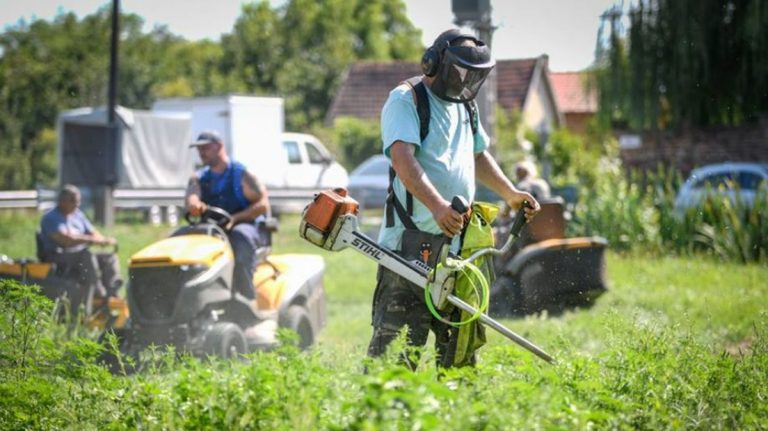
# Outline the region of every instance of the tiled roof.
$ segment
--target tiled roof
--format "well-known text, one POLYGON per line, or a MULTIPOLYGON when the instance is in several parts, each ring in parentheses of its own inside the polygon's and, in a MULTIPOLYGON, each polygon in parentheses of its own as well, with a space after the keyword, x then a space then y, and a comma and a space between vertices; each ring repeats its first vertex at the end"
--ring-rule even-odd
MULTIPOLYGON (((399 83, 413 76, 421 75, 419 63, 405 62, 358 62, 350 66, 328 113, 326 122, 331 123, 335 118, 345 116, 379 120, 381 109, 391 90, 399 83)), ((537 59, 501 60, 497 61, 497 100, 502 107, 508 110, 513 108, 522 109, 531 82, 537 59)))
POLYGON ((506 60, 501 60, 497 62, 497 102, 506 110, 516 109, 522 110, 533 76, 536 64, 538 59, 534 58, 528 59, 506 60))
POLYGON ((550 79, 558 106, 561 112, 566 113, 593 113, 597 112, 597 99, 595 91, 587 91, 586 82, 587 73, 579 72, 560 72, 556 73, 550 73, 550 79))
POLYGON ((418 63, 404 62, 390 62, 386 63, 370 62, 361 62, 350 65, 337 94, 328 113, 328 119, 332 120, 338 117, 347 116, 368 119, 379 119, 382 108, 391 90, 401 82, 413 76, 420 75, 421 71, 418 63))

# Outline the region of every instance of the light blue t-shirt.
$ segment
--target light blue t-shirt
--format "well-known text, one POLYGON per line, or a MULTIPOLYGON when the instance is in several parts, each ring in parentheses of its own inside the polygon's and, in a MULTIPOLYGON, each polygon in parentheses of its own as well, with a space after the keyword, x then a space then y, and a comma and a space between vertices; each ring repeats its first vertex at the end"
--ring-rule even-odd
MULTIPOLYGON (((384 154, 390 158, 390 146, 398 140, 416 146, 415 157, 432 184, 444 199, 449 201, 458 194, 472 203, 475 193, 475 155, 486 150, 489 144, 489 138, 478 120, 478 135, 473 135, 468 112, 463 104, 448 102, 438 98, 425 86, 429 100, 430 112, 429 132, 422 143, 420 139, 420 125, 416 107, 411 89, 408 85, 402 84, 391 91, 382 111, 381 118, 381 132, 384 154)), ((426 207, 414 197, 412 220, 420 230, 438 235, 441 230, 426 207)), ((395 211, 393 227, 387 228, 384 222, 379 235, 379 244, 393 250, 400 250, 401 237, 404 227, 395 211)), ((401 180, 397 176, 393 184, 396 196, 402 205, 406 206, 406 192, 401 180)), ((458 252, 459 240, 457 235, 452 244, 452 252, 458 252)))
MULTIPOLYGON (((46 253, 51 253, 57 251, 58 245, 50 236, 55 233, 72 234, 90 234, 94 232, 93 226, 82 211, 78 208, 72 213, 68 215, 62 214, 56 206, 42 217, 40 228, 42 235, 43 248, 46 253)), ((76 252, 87 248, 88 244, 79 244, 71 247, 63 248, 63 252, 76 252)))

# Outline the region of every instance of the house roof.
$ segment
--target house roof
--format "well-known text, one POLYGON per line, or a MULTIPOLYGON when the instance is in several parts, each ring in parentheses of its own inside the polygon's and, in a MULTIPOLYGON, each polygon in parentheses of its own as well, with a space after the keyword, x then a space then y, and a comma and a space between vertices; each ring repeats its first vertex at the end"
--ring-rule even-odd
POLYGON ((497 62, 496 78, 497 88, 497 102, 506 110, 518 109, 522 110, 532 81, 534 72, 539 59, 535 58, 528 59, 506 60, 501 60, 497 62))
MULTIPOLYGON (((326 117, 327 123, 332 123, 335 118, 346 116, 367 119, 379 119, 382 108, 391 90, 401 82, 413 76, 421 74, 420 64, 413 62, 362 62, 354 63, 348 67, 338 92, 326 117)), ((523 108, 538 58, 530 59, 502 60, 497 61, 497 101, 506 110, 523 108)))
POLYGON ((549 75, 556 101, 561 112, 565 114, 574 113, 596 113, 598 104, 597 101, 597 96, 595 91, 588 91, 586 84, 587 74, 584 72, 556 72, 549 75))

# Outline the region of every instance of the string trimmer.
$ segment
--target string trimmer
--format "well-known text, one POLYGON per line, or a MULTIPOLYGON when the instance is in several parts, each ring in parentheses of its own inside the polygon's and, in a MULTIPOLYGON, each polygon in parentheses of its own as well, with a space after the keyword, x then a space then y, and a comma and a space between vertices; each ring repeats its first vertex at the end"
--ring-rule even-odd
MULTIPOLYGON (((525 221, 523 206, 518 212, 506 242, 502 248, 488 248, 477 251, 464 260, 448 258, 449 245, 444 245, 438 258, 440 263, 433 269, 419 260, 409 261, 380 245, 359 231, 358 224, 358 203, 347 195, 346 189, 336 189, 319 192, 304 211, 300 226, 300 236, 313 244, 330 251, 339 251, 347 248, 351 248, 417 285, 429 290, 432 304, 439 310, 443 310, 450 303, 473 316, 477 315, 481 323, 495 330, 501 334, 547 362, 553 363, 554 359, 550 355, 534 344, 506 327, 453 294, 456 273, 464 265, 484 255, 499 255, 508 252, 514 241, 518 238, 525 221)), ((452 200, 451 207, 462 215, 468 211, 468 203, 458 195, 452 200)))

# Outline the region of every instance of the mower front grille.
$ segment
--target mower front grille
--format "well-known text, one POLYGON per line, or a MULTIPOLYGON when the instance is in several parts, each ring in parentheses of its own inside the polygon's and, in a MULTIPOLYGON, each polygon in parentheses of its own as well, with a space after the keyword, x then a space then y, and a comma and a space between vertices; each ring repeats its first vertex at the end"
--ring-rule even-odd
POLYGON ((173 315, 180 291, 186 282, 196 275, 194 271, 183 270, 178 266, 167 266, 163 267, 132 268, 129 271, 129 286, 135 307, 143 320, 154 321, 164 321, 170 319, 173 315))

